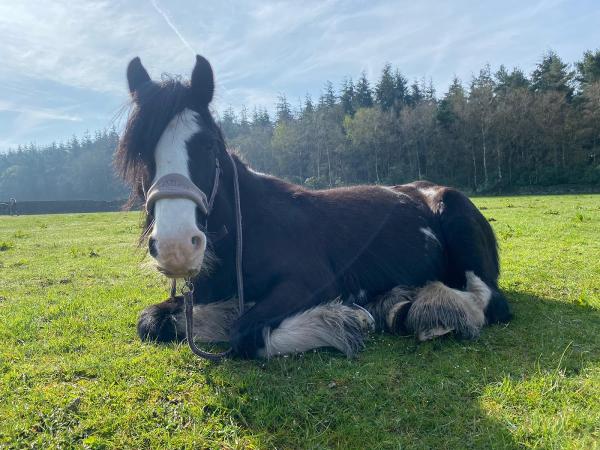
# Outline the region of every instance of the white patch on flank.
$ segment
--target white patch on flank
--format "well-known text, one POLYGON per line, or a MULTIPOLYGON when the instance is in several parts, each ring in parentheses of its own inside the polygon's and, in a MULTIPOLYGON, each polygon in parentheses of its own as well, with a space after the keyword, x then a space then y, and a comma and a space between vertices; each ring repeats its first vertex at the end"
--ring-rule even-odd
MULTIPOLYGON (((159 199, 154 206, 154 222, 152 238, 156 239, 158 250, 158 264, 168 270, 172 268, 183 269, 189 269, 201 266, 206 246, 206 236, 198 230, 196 223, 196 204, 190 199, 159 199), (200 248, 193 248, 190 244, 192 236, 201 236, 200 248)), ((188 164, 188 154, 186 142, 201 129, 196 119, 196 112, 186 109, 171 120, 159 140, 154 153, 156 172, 153 182, 165 175, 172 173, 180 174, 191 180, 188 164)))
POLYGON ((437 245, 441 245, 440 242, 434 232, 428 227, 421 227, 420 230, 425 236, 425 237, 430 239, 434 241, 437 245))

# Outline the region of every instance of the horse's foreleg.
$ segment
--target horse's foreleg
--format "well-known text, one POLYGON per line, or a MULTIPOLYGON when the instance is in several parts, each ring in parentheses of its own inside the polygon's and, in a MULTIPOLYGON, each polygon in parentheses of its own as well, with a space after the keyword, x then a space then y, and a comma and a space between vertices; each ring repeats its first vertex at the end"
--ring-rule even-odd
POLYGON ((400 287, 396 287, 388 292, 375 298, 374 300, 366 304, 365 307, 374 317, 377 330, 390 332, 395 334, 406 335, 411 333, 406 326, 406 318, 411 307, 414 295, 413 291, 400 287))
MULTIPOLYGON (((141 312, 137 327, 139 337, 145 341, 166 342, 181 341, 186 338, 185 317, 183 298, 179 296, 148 307, 141 312)), ((203 342, 228 342, 231 327, 238 315, 237 299, 230 300, 205 304, 198 304, 194 306, 194 339, 203 342)))
POLYGON ((365 334, 374 329, 374 319, 365 309, 343 305, 341 302, 336 301, 330 303, 317 306, 285 319, 275 328, 265 327, 263 331, 264 347, 257 350, 257 356, 267 358, 280 355, 303 352, 320 347, 332 347, 344 353, 349 357, 353 356, 363 348, 365 334))
POLYGON ((287 279, 275 287, 268 296, 246 311, 235 323, 232 329, 230 342, 235 353, 244 357, 269 356, 303 351, 324 346, 333 346, 348 354, 354 354, 358 347, 362 346, 362 324, 365 320, 372 321, 369 314, 363 310, 342 305, 339 301, 328 304, 315 304, 314 295, 310 289, 287 279))

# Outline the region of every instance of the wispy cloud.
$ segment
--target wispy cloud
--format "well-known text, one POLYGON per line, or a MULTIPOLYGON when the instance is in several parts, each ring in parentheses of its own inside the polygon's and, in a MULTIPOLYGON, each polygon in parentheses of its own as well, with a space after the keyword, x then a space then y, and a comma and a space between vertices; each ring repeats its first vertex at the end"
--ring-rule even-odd
POLYGON ((34 118, 41 119, 79 122, 82 120, 79 116, 67 113, 62 111, 43 108, 35 109, 20 106, 4 101, 0 100, 0 111, 18 113, 28 115, 34 118))
POLYGON ((157 0, 150 0, 155 10, 163 17, 165 21, 177 36, 182 43, 189 49, 192 54, 196 53, 194 49, 177 28, 167 13, 163 9, 159 7, 157 0))
POLYGON ((10 147, 14 147, 19 144, 27 143, 37 140, 32 137, 32 132, 45 128, 56 122, 65 123, 81 122, 82 118, 67 111, 42 108, 35 109, 12 104, 8 102, 0 100, 0 111, 3 115, 12 117, 10 129, 8 132, 4 132, 0 138, 0 149, 6 149, 10 147))
POLYGON ((171 36, 165 33, 163 25, 166 16, 160 15, 145 1, 139 4, 122 0, 109 1, 101 0, 88 0, 84 2, 74 2, 66 0, 55 0, 48 2, 39 0, 28 2, 0 2, 0 34, 4 37, 0 46, 0 59, 4 63, 0 69, 0 78, 8 78, 23 75, 36 79, 46 79, 69 86, 122 95, 125 86, 124 71, 129 58, 139 55, 151 61, 150 67, 156 66, 165 68, 173 62, 177 70, 190 58, 188 51, 184 55, 172 50, 180 46, 180 34, 171 36))

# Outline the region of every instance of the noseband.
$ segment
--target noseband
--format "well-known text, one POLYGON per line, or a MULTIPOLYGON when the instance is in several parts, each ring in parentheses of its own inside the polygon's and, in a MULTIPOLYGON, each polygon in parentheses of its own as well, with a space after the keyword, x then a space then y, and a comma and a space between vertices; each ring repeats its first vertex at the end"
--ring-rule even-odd
MULTIPOLYGON (((156 202, 161 199, 188 199, 194 202, 200 209, 205 217, 205 227, 206 227, 209 215, 211 213, 218 190, 221 172, 221 168, 218 158, 215 158, 215 174, 210 196, 208 202, 206 194, 193 183, 190 179, 179 173, 170 173, 161 177, 151 185, 146 195, 146 212, 149 213, 156 202)), ((233 159, 231 159, 234 169, 234 177, 237 178, 237 171, 233 159)), ((231 156, 228 152, 229 158, 231 156)))
MULTIPOLYGON (((149 189, 146 195, 146 212, 149 213, 156 202, 161 199, 188 199, 194 202, 202 212, 205 218, 204 231, 207 231, 208 219, 212 211, 219 186, 221 171, 219 160, 215 158, 215 175, 212 189, 208 202, 206 194, 189 179, 183 175, 176 173, 169 173, 158 179, 149 189)), ((232 165, 233 173, 233 183, 236 226, 236 269, 239 315, 244 313, 244 295, 242 265, 242 224, 241 207, 237 167, 233 158, 230 153, 226 152, 232 165)), ((186 278, 182 293, 184 298, 186 321, 186 335, 189 346, 193 353, 203 358, 217 362, 232 353, 231 348, 223 352, 213 353, 205 351, 197 347, 193 338, 193 297, 194 287, 193 280, 186 278)), ((171 298, 175 297, 177 289, 176 279, 172 279, 171 298)), ((228 233, 224 226, 218 240, 228 233)))
MULTIPOLYGON (((146 210, 149 212, 156 202, 161 199, 168 199, 179 198, 193 200, 205 215, 209 215, 207 197, 192 181, 183 175, 178 173, 170 173, 158 179, 150 188, 147 194, 146 205, 146 210)), ((218 181, 218 171, 214 179, 218 181)))

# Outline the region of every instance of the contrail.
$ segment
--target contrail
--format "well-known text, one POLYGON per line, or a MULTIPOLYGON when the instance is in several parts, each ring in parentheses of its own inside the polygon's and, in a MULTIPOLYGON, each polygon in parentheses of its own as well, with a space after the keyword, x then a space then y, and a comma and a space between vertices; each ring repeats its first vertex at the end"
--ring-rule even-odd
POLYGON ((166 12, 161 9, 158 5, 156 0, 150 0, 152 4, 155 9, 164 19, 168 25, 174 32, 183 44, 195 55, 196 53, 192 46, 188 42, 179 31, 170 19, 166 12))

